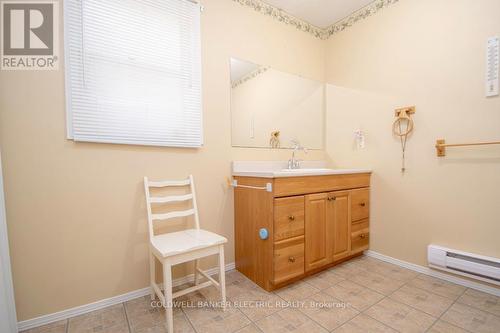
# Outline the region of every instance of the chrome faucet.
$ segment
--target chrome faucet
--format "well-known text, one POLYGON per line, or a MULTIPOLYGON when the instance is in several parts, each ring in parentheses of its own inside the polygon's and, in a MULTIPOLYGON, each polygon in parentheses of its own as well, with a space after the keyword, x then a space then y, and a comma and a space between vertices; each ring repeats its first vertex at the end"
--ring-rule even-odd
POLYGON ((293 149, 291 159, 288 160, 288 169, 299 169, 301 160, 296 159, 295 156, 296 152, 300 150, 307 154, 308 152, 307 148, 301 146, 299 142, 295 140, 293 140, 291 141, 293 149))

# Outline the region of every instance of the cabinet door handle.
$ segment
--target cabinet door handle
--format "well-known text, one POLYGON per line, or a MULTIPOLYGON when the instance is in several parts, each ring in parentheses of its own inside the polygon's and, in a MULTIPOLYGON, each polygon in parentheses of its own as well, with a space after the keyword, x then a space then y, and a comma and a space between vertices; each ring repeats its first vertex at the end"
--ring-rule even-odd
POLYGON ((328 201, 332 201, 336 200, 336 197, 328 197, 327 199, 328 201))
POLYGON ((291 221, 294 221, 295 220, 295 216, 291 215, 289 217, 288 215, 288 219, 291 221))
POLYGON ((361 234, 360 237, 361 239, 365 239, 367 235, 365 234, 361 234))
POLYGON ((361 203, 360 204, 361 207, 365 207, 366 205, 367 204, 363 202, 361 203))
POLYGON ((295 257, 292 256, 288 258, 288 260, 290 263, 294 263, 296 261, 295 257))

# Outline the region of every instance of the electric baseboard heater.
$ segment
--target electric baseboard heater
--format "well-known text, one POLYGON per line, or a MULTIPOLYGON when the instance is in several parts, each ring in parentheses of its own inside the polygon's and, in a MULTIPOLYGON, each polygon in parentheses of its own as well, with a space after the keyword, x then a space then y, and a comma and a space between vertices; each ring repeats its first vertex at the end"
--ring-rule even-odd
POLYGON ((428 245, 428 263, 429 267, 476 279, 493 284, 500 285, 500 259, 496 258, 479 255, 462 251, 447 248, 435 245, 428 245))

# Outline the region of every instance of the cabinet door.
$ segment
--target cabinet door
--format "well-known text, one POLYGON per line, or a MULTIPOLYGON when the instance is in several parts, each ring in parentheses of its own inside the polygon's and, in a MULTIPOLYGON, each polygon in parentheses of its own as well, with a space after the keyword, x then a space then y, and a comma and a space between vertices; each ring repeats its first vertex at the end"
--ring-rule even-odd
POLYGON ((307 195, 305 199, 305 270, 308 271, 325 265, 329 263, 331 259, 331 249, 329 233, 330 232, 328 211, 330 203, 327 193, 315 194, 307 195))
POLYGON ((333 192, 329 193, 331 205, 329 206, 331 219, 331 228, 330 235, 332 242, 332 256, 334 261, 344 258, 350 254, 351 246, 351 229, 350 206, 350 195, 348 191, 344 191, 340 192, 333 192))

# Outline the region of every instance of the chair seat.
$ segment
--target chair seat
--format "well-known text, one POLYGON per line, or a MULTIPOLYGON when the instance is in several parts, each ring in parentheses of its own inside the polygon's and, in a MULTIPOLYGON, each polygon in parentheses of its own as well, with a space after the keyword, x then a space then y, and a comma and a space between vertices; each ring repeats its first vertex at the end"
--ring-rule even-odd
POLYGON ((227 242, 226 238, 215 233, 200 229, 188 229, 183 231, 161 234, 153 237, 151 244, 159 255, 167 257, 184 253, 217 245, 223 244, 227 242))

